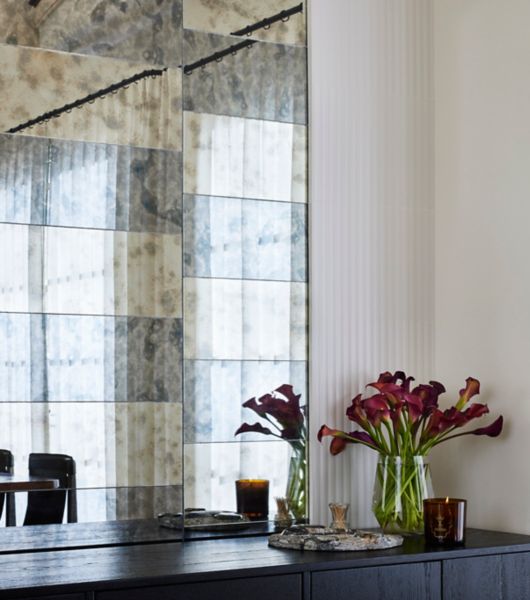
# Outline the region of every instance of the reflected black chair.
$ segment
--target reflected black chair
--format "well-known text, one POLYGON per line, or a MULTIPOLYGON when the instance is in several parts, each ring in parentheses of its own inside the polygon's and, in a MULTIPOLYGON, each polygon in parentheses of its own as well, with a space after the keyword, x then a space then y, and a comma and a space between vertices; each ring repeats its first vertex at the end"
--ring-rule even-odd
MULTIPOLYGON (((14 458, 12 453, 8 450, 0 449, 0 476, 3 474, 7 474, 12 475, 14 471, 14 458)), ((0 518, 1 518, 3 510, 5 494, 1 493, 0 496, 0 518)), ((8 510, 13 510, 15 505, 9 502, 8 507, 8 510)))
POLYGON ((48 491, 38 491, 28 492, 28 501, 24 525, 57 524, 62 523, 66 504, 67 508, 67 523, 77 522, 76 474, 75 461, 71 456, 61 454, 31 453, 29 457, 29 475, 59 480, 59 489, 48 491))

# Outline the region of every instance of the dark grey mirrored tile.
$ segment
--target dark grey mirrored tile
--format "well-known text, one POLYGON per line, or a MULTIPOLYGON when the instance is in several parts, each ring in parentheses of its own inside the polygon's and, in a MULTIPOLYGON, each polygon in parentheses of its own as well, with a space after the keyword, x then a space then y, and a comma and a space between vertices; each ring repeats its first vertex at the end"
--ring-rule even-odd
POLYGON ((307 399, 307 363, 302 361, 297 362, 277 361, 227 361, 185 360, 184 365, 184 443, 197 443, 226 441, 233 442, 239 439, 250 440, 265 440, 264 436, 257 434, 245 434, 243 438, 235 438, 234 433, 243 422, 253 423, 260 420, 254 412, 242 407, 243 402, 254 396, 258 397, 270 392, 283 384, 292 384, 296 393, 302 394, 301 403, 305 403, 307 399))
POLYGON ((186 195, 184 201, 184 275, 191 277, 206 277, 306 281, 307 239, 306 206, 302 204, 248 200, 244 199, 186 195))
POLYGON ((34 9, 26 2, 19 0, 3 0, 0 6, 0 22, 4 19, 5 25, 0 28, 1 42, 52 49, 81 54, 89 54, 126 59, 137 62, 177 66, 180 62, 182 19, 182 0, 74 0, 42 0, 34 9))
POLYGON ((49 141, 45 139, 5 134, 0 134, 0 221, 16 223, 42 223, 45 216, 46 167, 49 151, 49 141))
POLYGON ((129 231, 152 231, 168 233, 180 233, 182 224, 182 152, 120 146, 118 150, 118 161, 116 183, 116 203, 117 207, 116 228, 129 231))
POLYGON ((115 319, 114 383, 116 399, 131 402, 180 402, 182 391, 182 320, 176 319, 122 318, 115 319))
POLYGON ((37 315, 0 313, 0 380, 5 382, 0 398, 1 402, 181 402, 181 368, 182 324, 180 319, 119 318, 90 316, 37 315))
MULTIPOLYGON (((189 111, 260 119, 302 124, 307 123, 306 96, 306 49, 302 47, 259 42, 248 49, 241 50, 234 56, 225 57, 221 62, 212 62, 203 69, 199 68, 183 78, 183 109, 189 111)), ((217 35, 189 30, 184 30, 184 62, 188 65, 237 43, 238 38, 217 35)))

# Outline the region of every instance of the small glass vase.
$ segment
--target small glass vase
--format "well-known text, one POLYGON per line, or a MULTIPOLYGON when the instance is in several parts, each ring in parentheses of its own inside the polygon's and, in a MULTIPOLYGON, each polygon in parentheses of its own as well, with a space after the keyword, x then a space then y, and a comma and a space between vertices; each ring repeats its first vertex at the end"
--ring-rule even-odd
POLYGON ((286 497, 290 511, 291 511, 297 523, 301 523, 305 522, 307 505, 307 470, 306 447, 304 441, 297 441, 291 443, 292 452, 290 460, 287 485, 286 490, 286 497))
POLYGON ((412 534, 421 534, 423 530, 423 500, 433 496, 430 468, 427 457, 421 456, 402 457, 398 456, 380 456, 376 471, 373 500, 373 512, 380 526, 385 533, 412 534))

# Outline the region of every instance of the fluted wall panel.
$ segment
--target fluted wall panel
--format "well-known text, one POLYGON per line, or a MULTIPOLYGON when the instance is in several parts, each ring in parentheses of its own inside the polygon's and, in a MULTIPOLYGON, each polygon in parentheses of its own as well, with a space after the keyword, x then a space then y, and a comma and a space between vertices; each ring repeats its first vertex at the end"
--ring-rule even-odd
POLYGON ((310 479, 313 522, 328 521, 328 501, 350 501, 350 522, 354 527, 374 524, 370 508, 376 454, 356 445, 337 457, 329 456, 328 443, 314 442, 320 424, 352 429, 344 414, 350 399, 383 370, 403 369, 420 379, 430 379, 433 367, 434 266, 433 85, 432 0, 313 0, 309 8, 310 88, 310 198, 311 365, 310 369, 311 431, 310 479))

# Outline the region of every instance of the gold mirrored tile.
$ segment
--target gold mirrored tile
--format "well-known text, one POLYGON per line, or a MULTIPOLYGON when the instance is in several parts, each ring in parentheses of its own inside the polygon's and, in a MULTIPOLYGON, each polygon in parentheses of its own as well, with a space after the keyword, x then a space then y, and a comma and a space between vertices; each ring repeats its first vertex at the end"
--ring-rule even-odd
MULTIPOLYGON (((143 79, 137 83, 76 109, 46 123, 24 130, 29 135, 46 137, 181 150, 181 73, 175 69, 170 69, 159 77, 143 79)), ((0 88, 9 91, 0 107, 0 129, 5 132, 29 120, 73 102, 152 67, 115 59, 86 56, 6 45, 0 45, 0 88)))
MULTIPOLYGON (((184 20, 184 27, 187 28, 227 35, 264 19, 270 17, 300 4, 300 0, 256 0, 183 0, 184 20)), ((273 25, 268 30, 262 29, 253 33, 252 38, 261 40, 302 45, 306 42, 306 25, 305 12, 293 15, 287 22, 279 22, 273 25)))

